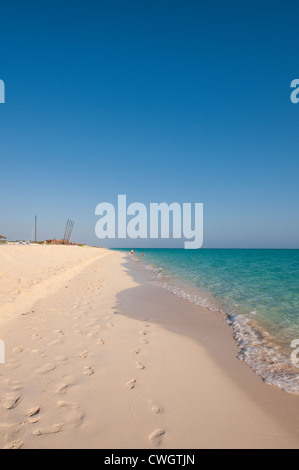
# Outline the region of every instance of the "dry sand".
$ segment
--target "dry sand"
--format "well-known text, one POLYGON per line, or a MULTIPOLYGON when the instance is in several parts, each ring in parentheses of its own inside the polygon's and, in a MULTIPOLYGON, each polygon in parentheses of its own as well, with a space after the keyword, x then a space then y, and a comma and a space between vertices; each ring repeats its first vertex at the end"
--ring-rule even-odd
POLYGON ((125 254, 98 248, 62 246, 20 246, 6 245, 0 247, 0 337, 5 343, 6 363, 0 365, 0 448, 15 448, 193 448, 297 448, 299 441, 299 397, 267 385, 244 364, 236 358, 237 348, 230 329, 219 315, 194 305, 148 283, 148 273, 125 254))

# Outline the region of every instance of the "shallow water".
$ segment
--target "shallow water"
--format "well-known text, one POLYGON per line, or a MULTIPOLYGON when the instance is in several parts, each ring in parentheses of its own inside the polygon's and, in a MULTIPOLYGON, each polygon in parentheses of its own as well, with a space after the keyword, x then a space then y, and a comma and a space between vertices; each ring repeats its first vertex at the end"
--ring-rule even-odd
POLYGON ((145 249, 145 257, 141 256, 143 250, 134 250, 136 260, 143 262, 153 273, 153 282, 160 285, 174 294, 183 297, 192 302, 225 313, 234 331, 241 350, 240 358, 246 361, 265 381, 292 392, 299 393, 299 369, 292 364, 290 356, 294 348, 291 348, 291 341, 299 337, 299 250, 227 249, 206 249, 194 250, 172 249, 145 249))

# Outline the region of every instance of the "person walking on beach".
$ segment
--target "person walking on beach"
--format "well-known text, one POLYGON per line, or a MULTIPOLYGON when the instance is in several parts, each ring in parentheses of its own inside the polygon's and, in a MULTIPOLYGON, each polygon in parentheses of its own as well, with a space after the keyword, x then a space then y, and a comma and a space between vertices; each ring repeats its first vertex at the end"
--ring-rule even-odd
POLYGON ((133 249, 131 249, 131 255, 135 254, 134 253, 133 249))

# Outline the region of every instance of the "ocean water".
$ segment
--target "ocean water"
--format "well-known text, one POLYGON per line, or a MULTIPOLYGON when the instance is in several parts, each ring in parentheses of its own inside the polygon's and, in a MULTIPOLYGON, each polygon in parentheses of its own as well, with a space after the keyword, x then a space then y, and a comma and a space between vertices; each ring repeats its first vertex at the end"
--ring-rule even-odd
POLYGON ((240 358, 249 364, 252 369, 262 377, 264 381, 280 387, 289 392, 299 393, 299 368, 291 362, 291 354, 295 348, 291 346, 291 342, 299 337, 299 250, 230 249, 205 249, 195 250, 173 249, 144 249, 145 256, 142 258, 142 250, 136 249, 133 257, 153 273, 152 282, 191 302, 225 314, 227 319, 234 331, 234 336, 240 347, 240 358))

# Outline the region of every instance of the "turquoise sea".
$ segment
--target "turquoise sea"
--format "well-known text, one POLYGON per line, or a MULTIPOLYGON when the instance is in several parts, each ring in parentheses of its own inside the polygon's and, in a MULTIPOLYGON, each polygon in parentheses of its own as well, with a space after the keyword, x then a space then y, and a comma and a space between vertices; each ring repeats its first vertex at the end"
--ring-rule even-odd
POLYGON ((291 341, 299 337, 299 250, 243 249, 205 249, 195 250, 173 249, 144 249, 145 257, 142 257, 142 250, 136 249, 134 259, 144 264, 146 268, 152 271, 152 282, 191 302, 225 313, 226 317, 233 329, 241 350, 239 358, 245 361, 266 381, 289 391, 299 393, 299 369, 292 362, 290 358, 292 352, 291 341))

